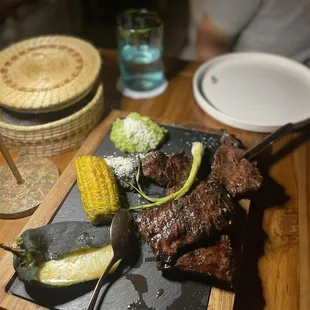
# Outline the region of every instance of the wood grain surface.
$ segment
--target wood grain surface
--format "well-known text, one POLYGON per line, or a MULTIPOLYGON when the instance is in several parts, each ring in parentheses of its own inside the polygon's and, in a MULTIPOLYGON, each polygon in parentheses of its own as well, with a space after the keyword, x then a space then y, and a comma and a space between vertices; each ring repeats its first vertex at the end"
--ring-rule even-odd
MULTIPOLYGON (((38 208, 23 228, 21 233, 27 229, 42 226, 50 222, 61 205, 62 202, 73 185, 76 179, 76 176, 73 159, 77 156, 81 155, 92 154, 96 149, 109 129, 116 115, 120 115, 116 112, 110 114, 100 125, 96 127, 81 147, 72 158, 65 170, 60 177, 58 181, 38 208)), ((0 281, 0 306, 1 306, 7 309, 19 309, 19 307, 25 309, 44 309, 27 301, 12 295, 5 292, 5 287, 13 280, 14 270, 12 264, 12 256, 9 252, 1 259, 0 272, 1 276, 0 281)))
MULTIPOLYGON (((264 174, 264 184, 259 193, 253 195, 246 236, 240 282, 237 290, 234 309, 306 310, 310 309, 309 295, 309 234, 309 186, 310 170, 309 166, 310 156, 309 128, 304 133, 287 136, 259 157, 258 163, 264 174)), ((116 52, 112 50, 102 51, 104 63, 102 77, 105 88, 105 103, 107 107, 106 112, 112 109, 120 109, 127 112, 136 111, 148 116, 167 120, 171 123, 185 123, 210 128, 214 130, 225 129, 229 132, 235 134, 249 147, 259 142, 265 135, 235 129, 220 123, 204 113, 196 103, 192 91, 192 76, 199 63, 190 63, 171 59, 166 61, 166 72, 169 79, 169 87, 163 94, 154 98, 135 100, 124 97, 116 90, 115 85, 119 75, 116 52)), ((34 224, 38 225, 44 222, 34 223, 31 217, 18 220, 0 220, 0 242, 9 243, 25 229, 34 224)), ((3 289, 9 279, 5 273, 0 280, 0 305, 9 309, 25 309, 26 302, 15 297, 8 296, 3 289)), ((62 172, 74 155, 75 151, 50 158, 56 163, 62 172)), ((11 259, 0 250, 1 269, 12 272, 11 259)), ((225 309, 225 298, 218 299, 214 298, 210 302, 209 309, 225 309)), ((45 215, 44 203, 37 209, 38 214, 45 215)), ((34 304, 26 309, 39 309, 34 304)))

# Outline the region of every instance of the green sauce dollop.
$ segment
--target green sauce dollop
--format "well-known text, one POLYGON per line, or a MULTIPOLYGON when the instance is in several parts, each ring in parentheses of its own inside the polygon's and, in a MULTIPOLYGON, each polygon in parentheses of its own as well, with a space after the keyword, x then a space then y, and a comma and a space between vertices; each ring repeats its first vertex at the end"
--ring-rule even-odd
POLYGON ((149 117, 143 116, 136 112, 131 112, 126 118, 122 119, 116 119, 112 126, 110 137, 111 141, 115 144, 115 147, 124 152, 131 153, 145 153, 156 149, 163 141, 167 133, 166 129, 160 126, 150 119, 149 117))

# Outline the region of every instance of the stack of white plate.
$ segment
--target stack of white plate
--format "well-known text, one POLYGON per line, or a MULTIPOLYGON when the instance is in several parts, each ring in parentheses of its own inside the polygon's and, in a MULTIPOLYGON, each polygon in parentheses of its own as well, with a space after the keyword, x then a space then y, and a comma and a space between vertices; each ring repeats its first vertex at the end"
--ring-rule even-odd
POLYGON ((302 64, 284 57, 265 53, 238 52, 217 57, 201 65, 194 74, 193 85, 194 95, 197 102, 202 109, 218 121, 236 128, 258 132, 271 132, 287 123, 297 123, 310 117, 310 69, 302 64))

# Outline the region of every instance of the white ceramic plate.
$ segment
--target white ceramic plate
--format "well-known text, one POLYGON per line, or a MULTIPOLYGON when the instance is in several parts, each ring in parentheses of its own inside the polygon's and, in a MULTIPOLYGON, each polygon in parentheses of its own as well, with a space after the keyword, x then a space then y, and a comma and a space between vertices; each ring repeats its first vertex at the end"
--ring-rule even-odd
POLYGON ((233 53, 221 56, 205 63, 196 70, 193 81, 194 95, 201 108, 216 119, 230 126, 251 131, 262 132, 270 132, 289 122, 297 123, 310 117, 310 70, 302 64, 281 56, 262 53, 250 53, 233 53))

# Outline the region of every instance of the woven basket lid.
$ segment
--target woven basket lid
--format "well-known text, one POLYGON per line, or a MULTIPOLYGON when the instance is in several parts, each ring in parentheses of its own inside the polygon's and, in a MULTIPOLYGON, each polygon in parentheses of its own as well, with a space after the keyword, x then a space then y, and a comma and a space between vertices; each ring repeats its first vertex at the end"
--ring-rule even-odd
POLYGON ((73 104, 90 92, 99 75, 101 67, 101 57, 97 50, 89 43, 80 39, 68 36, 44 36, 22 41, 12 45, 0 52, 0 104, 9 109, 21 112, 36 113, 53 111, 58 110, 73 104))

